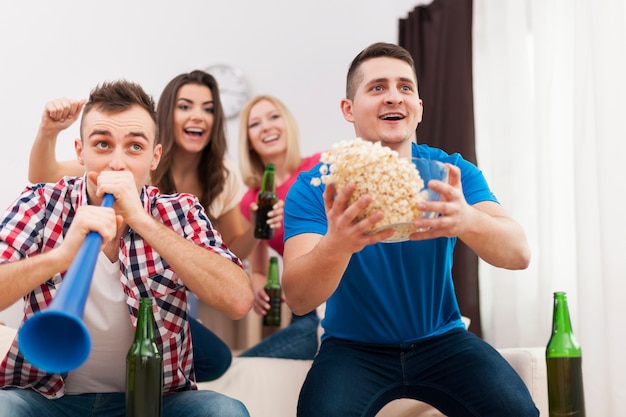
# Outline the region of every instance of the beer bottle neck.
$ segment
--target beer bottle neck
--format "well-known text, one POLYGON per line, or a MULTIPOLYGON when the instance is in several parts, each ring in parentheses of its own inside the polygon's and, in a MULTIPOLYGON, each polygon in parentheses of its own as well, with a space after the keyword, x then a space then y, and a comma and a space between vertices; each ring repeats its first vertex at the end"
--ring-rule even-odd
POLYGON ((151 298, 141 298, 140 302, 138 314, 137 325, 135 336, 135 340, 154 340, 155 336, 153 323, 152 300, 151 298))
POLYGON ((264 173, 263 180, 260 192, 262 193, 268 191, 275 191, 275 172, 273 164, 268 164, 265 169, 264 173))
POLYGON ((272 288, 276 288, 280 287, 278 275, 278 266, 276 258, 272 257, 270 260, 270 263, 268 271, 266 286, 272 288))
POLYGON ((552 335, 548 344, 546 353, 548 357, 581 357, 581 349, 573 333, 570 318, 567 300, 565 293, 558 292, 554 294, 554 301, 553 320, 552 335))

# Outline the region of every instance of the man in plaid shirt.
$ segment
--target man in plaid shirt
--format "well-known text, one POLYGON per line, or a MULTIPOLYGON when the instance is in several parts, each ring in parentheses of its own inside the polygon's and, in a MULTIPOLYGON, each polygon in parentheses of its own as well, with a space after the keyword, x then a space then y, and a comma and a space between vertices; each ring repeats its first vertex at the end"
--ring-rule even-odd
POLYGON ((75 370, 62 374, 52 374, 36 368, 21 355, 16 339, 0 367, 0 416, 101 416, 125 416, 125 357, 133 338, 140 297, 152 297, 155 301, 154 317, 157 329, 157 341, 163 355, 164 377, 163 416, 249 416, 245 406, 239 401, 214 392, 197 390, 192 367, 192 342, 189 330, 186 291, 191 290, 203 301, 234 319, 242 318, 252 307, 254 300, 250 281, 239 260, 224 244, 195 196, 189 194, 161 195, 156 188, 146 185, 161 156, 161 145, 156 143, 156 118, 153 99, 137 85, 126 81, 103 83, 93 90, 83 111, 80 135, 75 144, 78 161, 85 166, 85 177, 65 177, 55 184, 39 184, 28 187, 0 219, 0 309, 7 308, 23 297, 25 301, 24 320, 49 305, 87 234, 94 230, 104 238, 85 307, 84 320, 92 339, 92 350, 86 362, 75 370), (113 208, 100 207, 105 192, 116 197, 113 208))

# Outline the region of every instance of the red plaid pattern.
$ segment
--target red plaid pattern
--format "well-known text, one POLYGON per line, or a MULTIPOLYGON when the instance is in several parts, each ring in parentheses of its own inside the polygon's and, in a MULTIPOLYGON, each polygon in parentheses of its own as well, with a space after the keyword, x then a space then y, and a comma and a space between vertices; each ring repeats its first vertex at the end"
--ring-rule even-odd
MULTIPOLYGON (((197 389, 192 370, 192 345, 187 317, 188 309, 185 286, 165 260, 131 229, 120 239, 120 280, 125 292, 132 322, 136 325, 139 300, 142 296, 155 299, 154 316, 158 331, 157 338, 163 354, 165 394, 176 391, 197 389)), ((39 184, 27 187, 13 205, 5 213, 0 224, 0 263, 10 262, 48 251, 61 243, 78 207, 87 202, 84 178, 66 177, 55 184, 39 184)), ((145 210, 164 224, 194 243, 229 259, 241 267, 242 263, 224 244, 219 233, 214 230, 204 210, 195 197, 189 194, 161 195, 156 187, 144 186, 141 197, 145 210)), ((8 353, 0 364, 0 386, 32 387, 48 398, 57 398, 65 394, 63 378, 67 375, 49 374, 36 368, 25 360, 19 351, 16 337, 8 353)), ((25 296, 24 320, 49 305, 63 279, 63 274, 59 273, 25 296)))

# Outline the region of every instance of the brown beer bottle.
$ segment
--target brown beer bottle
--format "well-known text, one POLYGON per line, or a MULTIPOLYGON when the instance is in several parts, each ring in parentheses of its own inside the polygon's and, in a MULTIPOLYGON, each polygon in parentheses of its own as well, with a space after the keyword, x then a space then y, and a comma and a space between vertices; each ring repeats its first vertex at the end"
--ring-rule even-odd
POLYGON ((127 355, 126 370, 126 417, 161 417, 162 401, 163 369, 162 357, 155 338, 154 321, 151 298, 140 298, 137 324, 134 341, 127 355))
POLYGON ((274 231, 267 222, 268 220, 268 213, 278 201, 278 199, 275 188, 275 167, 273 163, 268 163, 265 167, 262 185, 257 198, 258 209, 256 215, 254 234, 254 237, 258 239, 271 239, 274 235, 274 231))
POLYGON ((566 295, 564 292, 554 292, 553 325, 552 334, 546 349, 546 358, 548 381, 549 417, 585 417, 585 412, 582 367, 582 356, 581 349, 572 331, 566 295))
POLYGON ((279 281, 278 272, 278 260, 276 256, 270 257, 270 261, 266 284, 264 288, 270 299, 269 301, 270 307, 263 319, 263 325, 276 327, 281 325, 281 319, 282 289, 279 281))

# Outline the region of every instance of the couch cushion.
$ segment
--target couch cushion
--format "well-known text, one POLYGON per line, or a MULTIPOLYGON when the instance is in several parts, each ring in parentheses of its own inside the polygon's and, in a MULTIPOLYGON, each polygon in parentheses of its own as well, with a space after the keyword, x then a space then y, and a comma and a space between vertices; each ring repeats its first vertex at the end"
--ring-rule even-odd
MULTIPOLYGON (((231 366, 223 376, 217 380, 198 384, 199 388, 216 391, 240 400, 249 408, 252 417, 295 417, 298 397, 301 386, 313 361, 264 358, 248 358, 234 357, 231 366)), ((508 361, 523 379, 542 415, 548 415, 547 382, 545 359, 545 347, 532 347, 530 348, 518 348, 498 349, 504 358, 508 361)), ((378 417, 410 417, 442 416, 439 412, 428 406, 413 400, 402 399, 391 402, 381 410, 378 417)), ((0 325, 0 358, 4 357, 17 333, 15 329, 0 325)))
POLYGON ((225 374, 217 380, 199 383, 199 389, 209 389, 236 398, 244 403, 253 417, 295 416, 299 392, 312 362, 311 360, 299 360, 252 357, 234 357, 231 365, 225 374))

